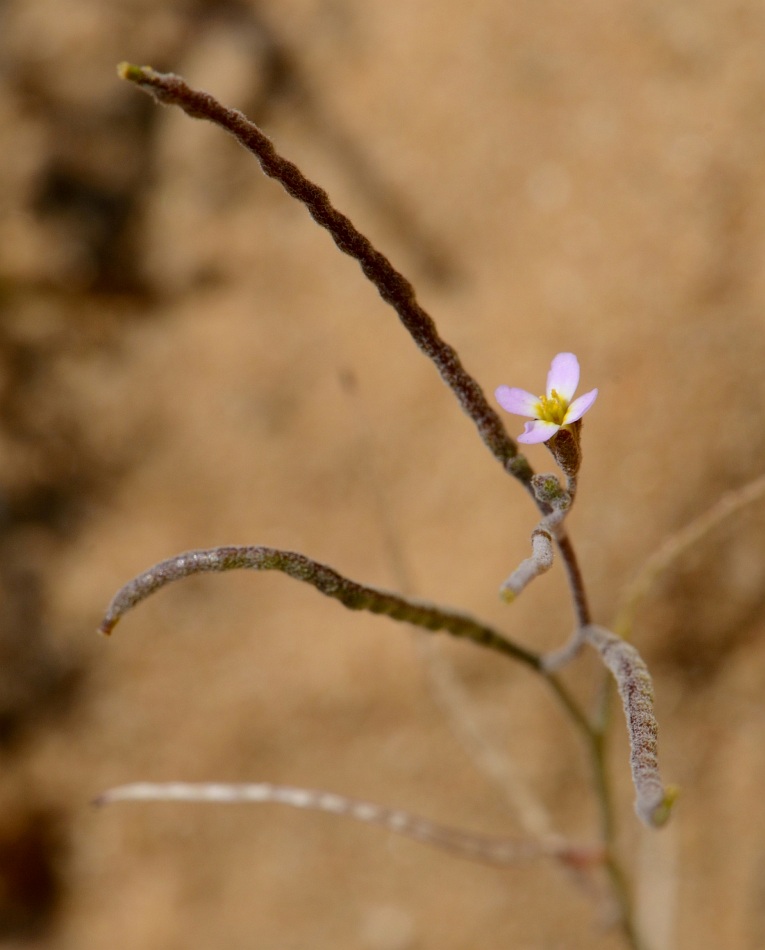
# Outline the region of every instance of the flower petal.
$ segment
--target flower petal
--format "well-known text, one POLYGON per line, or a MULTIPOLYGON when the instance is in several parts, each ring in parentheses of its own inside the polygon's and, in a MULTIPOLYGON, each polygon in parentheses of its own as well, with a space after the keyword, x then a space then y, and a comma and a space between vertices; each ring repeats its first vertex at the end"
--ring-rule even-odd
POLYGON ((495 393, 495 397, 502 408, 510 413, 533 418, 538 416, 539 397, 519 388, 500 386, 495 393))
POLYGON ((553 358, 547 380, 547 397, 551 396, 554 389, 565 402, 570 402, 578 385, 580 372, 578 360, 573 353, 560 353, 553 358))
POLYGON ((554 423, 542 421, 536 421, 525 423, 524 431, 518 438, 518 442, 526 444, 537 444, 548 440, 562 427, 554 423))
POLYGON ((564 417, 564 424, 569 424, 578 420, 587 412, 594 402, 598 394, 597 388, 579 397, 571 403, 564 417))

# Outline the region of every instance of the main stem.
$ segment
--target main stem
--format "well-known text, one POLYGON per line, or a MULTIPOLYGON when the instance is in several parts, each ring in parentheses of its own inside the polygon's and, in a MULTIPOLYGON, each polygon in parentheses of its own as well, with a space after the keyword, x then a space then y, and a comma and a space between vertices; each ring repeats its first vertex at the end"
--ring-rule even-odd
POLYGON ((619 912, 619 922, 627 944, 633 950, 645 950, 645 946, 635 924, 633 903, 628 880, 615 849, 616 830, 613 809, 613 799, 606 761, 606 735, 594 725, 590 725, 589 734, 589 742, 592 772, 598 802, 600 807, 601 827, 601 835, 605 848, 605 868, 619 912))
POLYGON ((585 627, 591 624, 592 620, 582 574, 579 566, 574 547, 567 533, 561 536, 557 541, 560 554, 566 570, 571 595, 578 627, 585 627))

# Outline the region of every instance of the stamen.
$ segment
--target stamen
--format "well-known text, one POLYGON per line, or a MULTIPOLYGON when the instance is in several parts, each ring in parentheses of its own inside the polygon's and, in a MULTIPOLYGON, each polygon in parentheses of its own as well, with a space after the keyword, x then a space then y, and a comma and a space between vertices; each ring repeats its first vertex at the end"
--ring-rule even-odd
POLYGON ((538 409, 539 413, 538 418, 543 421, 551 422, 557 425, 562 425, 568 405, 565 400, 561 398, 557 391, 553 389, 550 396, 543 395, 539 397, 538 409))

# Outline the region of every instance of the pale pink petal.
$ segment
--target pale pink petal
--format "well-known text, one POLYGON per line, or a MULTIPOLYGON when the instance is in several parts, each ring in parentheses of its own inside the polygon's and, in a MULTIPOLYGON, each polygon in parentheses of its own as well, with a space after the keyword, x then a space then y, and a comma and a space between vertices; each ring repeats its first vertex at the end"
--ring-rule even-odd
POLYGON ((594 402, 598 394, 598 389, 596 388, 574 400, 569 406, 564 418, 564 424, 570 424, 580 419, 588 410, 594 402))
POLYGON ((547 395, 551 397, 553 389, 565 402, 570 402, 577 387, 580 373, 578 361, 575 355, 571 353, 560 353, 554 357, 547 379, 547 395))
POLYGON ((504 410, 510 413, 533 418, 537 417, 539 398, 524 390, 517 388, 505 386, 500 386, 495 393, 495 397, 504 410))
POLYGON ((525 424, 524 431, 518 438, 518 442, 526 444, 536 444, 549 440, 561 427, 555 423, 536 420, 525 424))

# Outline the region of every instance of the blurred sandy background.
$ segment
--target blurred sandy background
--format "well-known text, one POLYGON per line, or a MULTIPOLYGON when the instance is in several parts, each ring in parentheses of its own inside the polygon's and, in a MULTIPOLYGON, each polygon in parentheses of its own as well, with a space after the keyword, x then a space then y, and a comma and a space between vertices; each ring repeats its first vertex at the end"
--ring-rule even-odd
MULTIPOLYGON (((560 569, 536 583, 512 609, 498 602, 497 585, 526 552, 535 510, 484 449, 455 402, 351 260, 223 133, 159 107, 114 74, 120 59, 175 71, 253 116, 417 285, 422 301, 488 392, 502 382, 540 390, 553 354, 572 349, 601 397, 585 423, 585 467, 572 524, 597 620, 609 623, 621 588, 663 538, 762 470, 765 451, 765 9, 758 0, 475 1, 226 0, 5 0, 0 7, 0 756, 0 940, 7 947, 431 950, 621 947, 604 925, 604 908, 545 862, 504 871, 471 864, 351 822, 281 808, 126 806, 94 812, 88 801, 106 787, 135 779, 274 780, 363 796, 486 833, 513 834, 519 826, 502 792, 474 765, 435 698, 413 633, 386 620, 355 615, 282 577, 241 574, 183 582, 139 608, 107 642, 92 632, 115 588, 151 563, 185 548, 249 542, 297 548, 357 579, 467 609, 542 650, 562 643, 572 622, 560 569)), ((675 821, 660 836, 642 832, 634 815, 621 722, 612 745, 620 831, 651 949, 765 947, 765 625, 765 509, 754 507, 723 526, 659 585, 635 632, 656 679, 663 773, 684 790, 675 821)), ((491 741, 519 767, 564 834, 586 841, 596 827, 581 745, 545 690, 523 670, 468 646, 438 641, 470 694, 472 712, 491 741)), ((568 673, 572 688, 587 696, 598 669, 587 657, 568 673)), ((531 447, 531 464, 549 471, 547 451, 531 447)))

